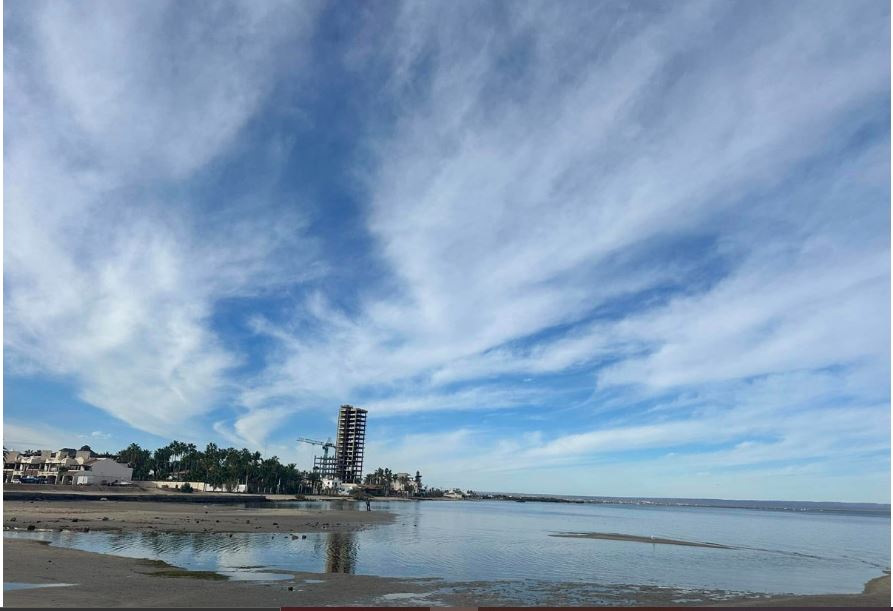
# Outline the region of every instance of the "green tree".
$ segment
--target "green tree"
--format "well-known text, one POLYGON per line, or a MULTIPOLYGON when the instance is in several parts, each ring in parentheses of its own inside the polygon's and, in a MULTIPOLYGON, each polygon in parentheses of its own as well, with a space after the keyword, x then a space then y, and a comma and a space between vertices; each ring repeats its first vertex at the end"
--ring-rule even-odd
POLYGON ((400 475, 399 477, 395 476, 397 482, 401 485, 401 489, 403 492, 404 496, 408 496, 408 485, 410 478, 406 475, 400 475))
POLYGON ((133 474, 132 476, 134 480, 144 480, 149 479, 153 464, 151 452, 141 448, 137 443, 132 443, 126 448, 117 453, 116 460, 120 462, 127 463, 129 467, 133 469, 133 474))

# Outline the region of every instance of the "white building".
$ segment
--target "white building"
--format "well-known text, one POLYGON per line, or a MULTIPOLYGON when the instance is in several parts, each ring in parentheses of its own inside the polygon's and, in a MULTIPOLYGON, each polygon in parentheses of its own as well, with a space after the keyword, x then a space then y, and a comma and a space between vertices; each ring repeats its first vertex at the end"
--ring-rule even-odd
POLYGON ((9 483, 19 482, 24 477, 34 477, 47 484, 90 484, 130 482, 132 478, 132 469, 109 458, 98 458, 89 450, 62 449, 57 451, 47 450, 26 454, 16 451, 4 451, 3 481, 9 483))
POLYGON ((328 494, 336 494, 343 484, 339 478, 331 477, 322 477, 321 484, 323 493, 328 494))
POLYGON ((360 484, 352 483, 342 483, 336 489, 336 494, 343 496, 348 496, 357 491, 360 490, 361 486, 360 484))
POLYGON ((133 470, 125 464, 116 462, 113 458, 94 458, 85 462, 80 469, 70 472, 75 484, 78 485, 103 485, 114 484, 122 482, 130 482, 133 470))
POLYGON ((394 475, 395 479, 391 484, 391 491, 408 496, 415 495, 421 493, 421 476, 417 473, 415 478, 408 473, 397 473, 394 475))
POLYGON ((141 481, 140 485, 144 487, 149 486, 153 486, 160 489, 170 489, 179 490, 187 483, 194 491, 205 492, 232 492, 243 493, 247 492, 247 484, 237 484, 229 489, 225 486, 216 487, 204 482, 190 482, 168 480, 164 481, 141 481))
POLYGON ((395 479, 391 485, 391 490, 394 492, 410 495, 417 494, 421 491, 420 488, 419 482, 408 473, 395 473, 395 479))

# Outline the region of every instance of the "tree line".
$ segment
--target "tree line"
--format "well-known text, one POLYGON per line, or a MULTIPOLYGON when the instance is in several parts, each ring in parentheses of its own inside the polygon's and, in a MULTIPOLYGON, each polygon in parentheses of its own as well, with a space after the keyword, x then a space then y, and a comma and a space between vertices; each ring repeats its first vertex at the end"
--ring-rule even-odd
POLYGON ((201 481, 218 488, 234 491, 241 484, 246 485, 248 492, 268 494, 272 493, 293 494, 314 492, 319 490, 320 478, 317 472, 301 470, 293 463, 283 465, 276 456, 264 459, 259 452, 252 452, 248 449, 222 448, 213 443, 208 443, 204 450, 199 450, 195 444, 175 441, 153 452, 134 443, 117 453, 116 459, 132 468, 134 480, 179 481, 201 481))
MULTIPOLYGON (((201 451, 195 444, 175 441, 153 451, 134 443, 116 453, 95 453, 86 445, 79 449, 89 451, 93 456, 112 458, 133 468, 132 480, 176 481, 181 482, 204 482, 213 487, 232 491, 245 484, 247 492, 261 494, 294 494, 317 493, 322 491, 321 475, 317 472, 298 469, 295 463, 282 464, 277 455, 264 459, 260 452, 253 452, 247 449, 221 448, 211 442, 201 451)), ((443 496, 443 490, 421 486, 421 477, 419 473, 414 477, 396 473, 387 468, 379 468, 365 475, 364 484, 377 487, 387 495, 399 484, 404 491, 411 480, 416 480, 416 494, 422 496, 443 496)), ((22 454, 29 455, 37 452, 26 449, 22 454)))

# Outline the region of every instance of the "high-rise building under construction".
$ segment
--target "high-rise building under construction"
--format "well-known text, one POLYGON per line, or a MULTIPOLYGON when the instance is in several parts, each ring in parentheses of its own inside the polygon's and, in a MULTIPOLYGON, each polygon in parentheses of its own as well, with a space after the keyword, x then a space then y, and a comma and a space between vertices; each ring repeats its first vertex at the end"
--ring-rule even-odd
POLYGON ((339 414, 336 444, 335 475, 342 483, 361 483, 363 464, 363 457, 367 410, 356 408, 350 405, 341 405, 339 414))

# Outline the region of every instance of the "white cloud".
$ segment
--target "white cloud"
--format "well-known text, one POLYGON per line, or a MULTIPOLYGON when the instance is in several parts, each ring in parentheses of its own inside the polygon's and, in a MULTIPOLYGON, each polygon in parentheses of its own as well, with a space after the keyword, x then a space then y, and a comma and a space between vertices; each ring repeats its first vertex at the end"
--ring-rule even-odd
POLYGON ((278 428, 292 411, 285 408, 271 408, 251 411, 237 418, 233 427, 238 438, 244 440, 253 447, 261 447, 264 441, 274 429, 278 428))
POLYGON ((37 3, 27 21, 34 26, 40 54, 31 61, 42 68, 41 87, 51 88, 55 121, 67 116, 87 150, 78 153, 96 156, 99 168, 107 168, 120 178, 185 177, 227 149, 246 121, 255 113, 275 83, 277 54, 283 51, 290 37, 305 38, 315 10, 312 4, 303 5, 300 12, 286 2, 246 2, 223 6, 208 5, 188 7, 175 2, 154 2, 143 0, 123 5, 111 2, 77 3, 37 3))
MULTIPOLYGON (((877 224, 889 219, 884 196, 886 144, 816 177, 802 165, 840 154, 850 136, 848 117, 889 90, 884 26, 855 9, 834 6, 804 18, 801 11, 780 5, 738 21, 731 6, 688 4, 656 15, 634 7, 615 20, 577 5, 564 11, 538 5, 510 15, 497 36, 476 8, 442 11, 439 6, 405 7, 388 27, 390 43, 373 51, 368 45, 382 32, 374 28, 348 52, 348 65, 358 71, 385 55, 393 72, 384 91, 401 112, 393 130, 371 143, 377 165, 364 178, 371 200, 369 228, 395 277, 390 292, 368 294, 357 314, 347 314, 320 297, 301 312, 314 323, 316 333, 296 335, 266 321, 259 328, 280 341, 281 353, 245 400, 258 405, 303 391, 318 397, 366 396, 367 387, 394 392, 391 404, 431 409, 432 403, 404 396, 404 389, 437 397, 440 385, 508 374, 550 373, 620 359, 599 378, 604 384, 633 383, 664 387, 846 364, 889 362, 876 337, 884 338, 889 244, 877 224), (579 321, 600 306, 668 285, 690 288, 668 305, 632 303, 632 314, 590 324, 528 343, 530 336, 579 321), (522 59, 505 59, 522 46, 522 59)), ((442 409, 459 408, 443 392, 442 409)))
POLYGON ((312 242, 303 237, 306 220, 296 215, 265 213, 259 205, 251 216, 233 216, 231 202, 223 201, 200 213, 170 182, 184 179, 228 151, 235 136, 253 116, 277 79, 277 55, 292 36, 305 39, 313 11, 294 11, 289 5, 244 3, 227 8, 191 7, 177 3, 139 2, 126 5, 37 3, 16 7, 8 17, 10 60, 7 70, 6 225, 6 353, 15 372, 48 373, 74 380, 82 399, 140 429, 168 436, 213 407, 229 387, 228 371, 242 358, 226 349, 210 324, 215 304, 221 298, 249 295, 302 277, 312 242), (274 261, 286 255, 294 265, 287 270, 274 261), (185 14, 192 8, 205 14, 185 14))
POLYGON ((749 383, 725 383, 705 389, 698 405, 684 417, 640 419, 637 423, 610 422, 598 428, 556 436, 536 431, 523 435, 508 435, 498 427, 465 428, 421 435, 386 435, 368 446, 369 466, 390 465, 403 469, 421 469, 429 485, 505 491, 642 496, 673 496, 887 501, 889 494, 888 464, 883 458, 889 447, 890 415, 884 405, 872 404, 837 407, 824 404, 840 385, 832 381, 833 374, 797 374, 780 375, 749 383), (703 471, 709 465, 708 481, 698 482, 690 476, 703 471), (817 487, 817 481, 833 482, 834 490, 817 487))
POLYGON ((792 269, 773 270, 746 266, 707 294, 679 299, 660 311, 619 323, 619 332, 658 348, 644 358, 627 360, 606 370, 599 378, 606 384, 635 383, 660 387, 693 384, 791 371, 866 363, 877 366, 889 361, 889 312, 888 293, 889 263, 878 251, 867 255, 843 257, 823 264, 820 271, 816 261, 805 261, 792 269))
POLYGON ((364 468, 368 473, 379 467, 388 468, 396 472, 414 472, 420 469, 425 482, 431 486, 459 486, 470 474, 470 470, 482 466, 475 459, 468 457, 476 446, 479 452, 484 441, 479 432, 469 428, 463 428, 433 433, 419 433, 386 438, 367 443, 364 461, 364 468))
MULTIPOLYGON (((257 314, 253 329, 274 343, 261 375, 235 383, 230 370, 241 362, 210 326, 215 304, 225 297, 257 294, 312 274, 306 220, 252 213, 249 219, 225 203, 204 217, 143 187, 187 177, 226 155, 276 84, 279 48, 302 41, 313 15, 293 15, 288 5, 241 5, 226 20, 213 8, 162 49, 158 43, 177 4, 147 4, 102 13, 40 5, 35 54, 25 38, 12 40, 8 75, 7 222, 7 348, 10 366, 75 378, 84 399, 144 430, 166 435, 210 411, 225 393, 238 393, 244 411, 213 429, 231 442, 263 445, 293 412, 348 400, 393 423, 413 414, 535 406, 549 415, 564 404, 556 388, 504 380, 570 372, 590 374, 589 418, 566 426, 556 417, 528 436, 469 427, 371 442, 367 465, 422 471, 440 484, 479 486, 497 475, 508 486, 555 480, 555 492, 573 492, 580 480, 611 482, 613 494, 648 492, 628 488, 637 477, 655 495, 711 464, 704 482, 734 470, 784 473, 801 492, 820 473, 832 478, 834 461, 850 465, 889 446, 889 141, 857 144, 872 127, 873 105, 889 99, 889 22, 874 5, 830 3, 805 14, 797 3, 744 12, 727 3, 594 10, 587 4, 526 4, 491 21, 499 7, 403 4, 393 21, 372 13, 344 56, 360 91, 375 91, 358 170, 366 224, 378 272, 347 307, 323 291, 296 296, 293 321, 257 314), (660 451, 661 460, 606 468, 613 456, 660 451)), ((280 444, 270 450, 309 460, 311 449, 280 444)))
POLYGON ((69 430, 64 430, 52 426, 5 420, 3 424, 3 445, 7 448, 20 451, 28 449, 37 450, 50 449, 57 450, 64 447, 70 447, 76 434, 69 430))

